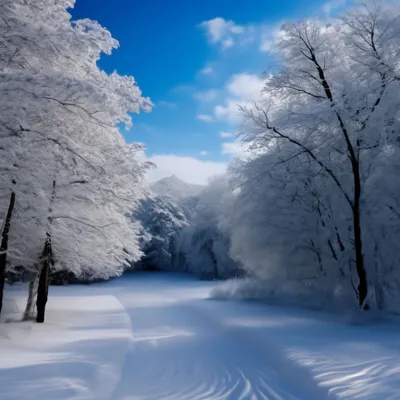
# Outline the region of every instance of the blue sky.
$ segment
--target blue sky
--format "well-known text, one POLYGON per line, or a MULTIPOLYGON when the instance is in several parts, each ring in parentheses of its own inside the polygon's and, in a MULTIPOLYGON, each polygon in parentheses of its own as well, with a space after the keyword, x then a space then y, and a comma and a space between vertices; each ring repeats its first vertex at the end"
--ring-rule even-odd
POLYGON ((138 141, 147 145, 146 156, 160 167, 150 175, 152 180, 173 174, 187 181, 195 183, 205 183, 208 176, 224 172, 230 159, 241 150, 233 138, 238 122, 237 104, 255 98, 261 87, 263 74, 274 67, 274 60, 270 50, 274 35, 282 22, 317 16, 326 16, 345 4, 347 0, 279 0, 101 0, 77 0, 75 7, 71 12, 74 19, 89 18, 96 20, 110 31, 120 43, 120 48, 110 56, 104 56, 99 63, 100 67, 110 72, 116 69, 120 74, 134 76, 144 95, 150 97, 155 106, 152 112, 133 116, 134 126, 129 132, 123 132, 127 142, 138 141))

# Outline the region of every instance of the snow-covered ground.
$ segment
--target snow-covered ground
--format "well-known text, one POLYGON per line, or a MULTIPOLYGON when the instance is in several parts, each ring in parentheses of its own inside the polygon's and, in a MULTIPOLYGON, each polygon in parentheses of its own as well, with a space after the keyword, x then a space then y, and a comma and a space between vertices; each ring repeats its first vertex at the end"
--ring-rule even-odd
MULTIPOLYGON (((296 400, 352 399, 385 400, 400 399, 400 344, 399 325, 386 323, 363 325, 347 325, 331 316, 322 313, 279 307, 272 307, 253 302, 218 301, 209 298, 209 293, 217 283, 197 281, 189 277, 164 274, 131 274, 108 283, 85 286, 51 287, 50 298, 46 323, 42 325, 26 323, 9 323, 0 326, 0 399, 9 400, 25 399, 54 400, 65 399, 154 400, 247 399, 296 400)), ((8 308, 12 312, 23 308, 20 288, 7 288, 8 308)))

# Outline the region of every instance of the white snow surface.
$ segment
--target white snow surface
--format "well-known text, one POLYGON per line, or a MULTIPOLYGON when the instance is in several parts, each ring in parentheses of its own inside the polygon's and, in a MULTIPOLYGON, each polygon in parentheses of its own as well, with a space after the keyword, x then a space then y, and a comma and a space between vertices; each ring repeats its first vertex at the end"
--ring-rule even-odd
MULTIPOLYGON (((400 339, 398 323, 392 321, 359 325, 346 324, 337 317, 319 312, 267 305, 255 302, 223 301, 211 299, 210 293, 218 283, 200 281, 181 275, 133 273, 107 283, 77 286, 51 287, 46 324, 11 322, 0 324, 0 399, 9 400, 25 399, 52 400, 66 399, 153 400, 212 400, 216 399, 245 400, 311 400, 340 399, 391 400, 400 399, 400 339)), ((7 288, 7 319, 16 318, 24 305, 22 287, 7 288)))

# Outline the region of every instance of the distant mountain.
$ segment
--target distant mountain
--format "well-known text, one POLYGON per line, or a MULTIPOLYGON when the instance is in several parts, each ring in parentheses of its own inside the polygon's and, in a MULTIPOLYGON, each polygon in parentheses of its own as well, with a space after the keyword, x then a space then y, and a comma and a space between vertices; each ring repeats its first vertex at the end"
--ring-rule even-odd
POLYGON ((151 185, 151 189, 157 194, 163 196, 167 196, 173 199, 177 200, 181 200, 190 197, 197 196, 204 188, 204 186, 195 184, 191 184, 183 181, 178 178, 174 175, 164 178, 156 182, 151 185))

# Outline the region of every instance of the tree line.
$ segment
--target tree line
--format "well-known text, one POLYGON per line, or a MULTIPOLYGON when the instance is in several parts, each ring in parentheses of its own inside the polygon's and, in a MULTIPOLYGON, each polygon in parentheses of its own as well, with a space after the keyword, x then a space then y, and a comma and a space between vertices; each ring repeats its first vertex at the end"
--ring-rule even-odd
POLYGON ((267 292, 311 299, 320 304, 333 303, 340 298, 347 304, 357 304, 361 309, 380 308, 394 308, 399 297, 400 253, 398 246, 400 239, 400 95, 400 9, 398 1, 364 1, 335 18, 284 24, 277 35, 273 48, 278 67, 265 78, 265 84, 259 100, 239 108, 244 118, 237 136, 247 151, 246 156, 233 162, 226 177, 214 179, 199 196, 191 226, 183 230, 177 251, 185 254, 192 270, 212 272, 214 277, 224 277, 243 269, 245 274, 263 282, 267 292))
POLYGON ((339 289, 353 296, 361 308, 368 309, 373 305, 383 309, 389 297, 395 296, 399 289, 400 191, 399 169, 400 141, 399 120, 400 100, 400 11, 398 1, 366 1, 331 21, 309 21, 283 25, 275 43, 275 52, 280 68, 267 77, 261 100, 241 108, 245 120, 238 135, 249 150, 248 159, 235 162, 230 169, 231 181, 238 192, 235 206, 229 217, 231 221, 231 255, 242 262, 245 269, 259 277, 296 281, 322 296, 339 289))

